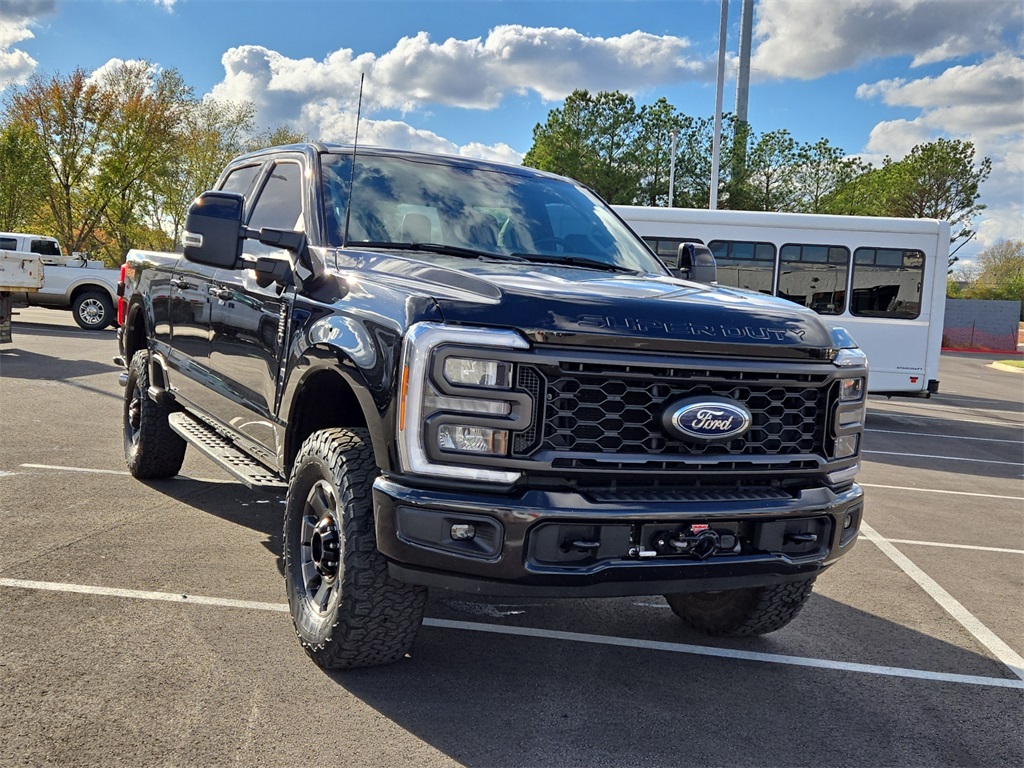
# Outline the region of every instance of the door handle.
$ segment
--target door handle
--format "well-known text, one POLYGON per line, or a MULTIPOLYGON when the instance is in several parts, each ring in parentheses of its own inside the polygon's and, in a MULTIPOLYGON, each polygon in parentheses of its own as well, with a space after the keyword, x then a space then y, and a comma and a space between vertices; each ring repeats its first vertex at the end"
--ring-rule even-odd
POLYGON ((173 278, 168 282, 172 287, 180 289, 187 289, 193 287, 190 283, 182 279, 173 278))
POLYGON ((226 288, 209 288, 209 294, 222 301, 229 301, 234 295, 232 291, 226 288))

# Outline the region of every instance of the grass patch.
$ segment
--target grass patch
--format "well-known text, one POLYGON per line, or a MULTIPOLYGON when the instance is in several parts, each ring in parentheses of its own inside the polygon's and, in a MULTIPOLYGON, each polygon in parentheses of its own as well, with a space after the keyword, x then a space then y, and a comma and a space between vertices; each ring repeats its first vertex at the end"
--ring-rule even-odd
POLYGON ((1000 360, 999 363, 1007 366, 1024 370, 1024 360, 1000 360))

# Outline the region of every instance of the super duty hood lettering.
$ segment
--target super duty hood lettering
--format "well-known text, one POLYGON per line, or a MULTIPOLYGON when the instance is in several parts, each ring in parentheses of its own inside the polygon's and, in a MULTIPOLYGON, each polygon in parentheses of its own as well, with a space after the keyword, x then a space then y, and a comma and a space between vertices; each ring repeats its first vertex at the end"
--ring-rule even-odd
POLYGON ((699 339, 740 341, 747 340, 774 341, 803 340, 806 334, 804 328, 781 328, 758 326, 743 326, 711 325, 688 322, 678 322, 629 317, 618 318, 611 316, 589 315, 579 315, 576 321, 579 326, 586 328, 620 329, 644 333, 655 332, 675 336, 685 336, 699 339))

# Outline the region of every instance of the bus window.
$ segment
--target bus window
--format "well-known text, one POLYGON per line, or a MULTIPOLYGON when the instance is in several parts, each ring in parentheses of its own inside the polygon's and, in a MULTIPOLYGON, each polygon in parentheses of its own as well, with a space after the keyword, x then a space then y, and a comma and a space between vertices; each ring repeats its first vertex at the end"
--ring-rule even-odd
POLYGON ((920 315, 924 269, 924 253, 916 250, 874 248, 858 248, 854 254, 853 279, 851 303, 851 314, 859 316, 913 319, 920 315))
POLYGON ((668 238, 642 237, 645 242, 657 255, 662 262, 671 268, 678 268, 678 249, 681 244, 687 242, 691 242, 703 244, 703 241, 697 238, 668 238))
POLYGON ((780 259, 778 296, 813 309, 820 314, 840 314, 845 310, 846 288, 849 271, 850 254, 847 248, 838 246, 800 244, 786 244, 780 250, 780 259))
POLYGON ((718 283, 751 290, 772 295, 773 289, 775 247, 772 243, 738 241, 714 240, 707 244, 717 263, 718 283))

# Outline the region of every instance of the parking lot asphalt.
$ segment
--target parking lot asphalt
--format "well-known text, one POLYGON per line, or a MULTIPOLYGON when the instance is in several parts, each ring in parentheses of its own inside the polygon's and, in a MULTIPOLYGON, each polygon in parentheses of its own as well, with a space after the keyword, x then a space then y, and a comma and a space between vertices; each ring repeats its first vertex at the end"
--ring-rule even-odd
POLYGON ((791 626, 763 638, 715 641, 685 629, 659 597, 598 600, 486 600, 454 593, 432 592, 425 622, 409 658, 389 667, 328 674, 315 667, 298 646, 285 605, 280 563, 282 499, 240 486, 192 449, 178 479, 141 484, 124 471, 115 333, 81 331, 66 313, 29 308, 14 319, 13 342, 0 351, 0 765, 172 765, 762 766, 1021 766, 1024 755, 1024 374, 990 369, 991 355, 943 354, 940 394, 929 400, 870 398, 861 480, 868 494, 865 532, 852 553, 820 578, 805 611, 791 626))

